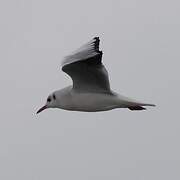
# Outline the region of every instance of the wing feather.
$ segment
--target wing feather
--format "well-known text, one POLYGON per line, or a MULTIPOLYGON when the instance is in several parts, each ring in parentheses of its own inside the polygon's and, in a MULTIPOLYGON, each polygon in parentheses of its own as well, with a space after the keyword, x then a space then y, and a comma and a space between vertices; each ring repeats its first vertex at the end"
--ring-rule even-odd
POLYGON ((83 92, 99 92, 110 93, 110 87, 108 73, 106 69, 102 63, 102 51, 99 51, 99 43, 100 41, 98 37, 95 37, 89 42, 80 48, 73 54, 69 56, 66 56, 62 63, 62 70, 66 73, 72 78, 73 82, 73 89, 83 92))
POLYGON ((103 52, 99 51, 99 41, 100 43, 99 37, 96 37, 94 38, 90 41, 79 48, 71 54, 67 56, 65 56, 63 60, 61 65, 63 66, 69 64, 70 64, 77 61, 84 60, 88 59, 102 53, 103 52))

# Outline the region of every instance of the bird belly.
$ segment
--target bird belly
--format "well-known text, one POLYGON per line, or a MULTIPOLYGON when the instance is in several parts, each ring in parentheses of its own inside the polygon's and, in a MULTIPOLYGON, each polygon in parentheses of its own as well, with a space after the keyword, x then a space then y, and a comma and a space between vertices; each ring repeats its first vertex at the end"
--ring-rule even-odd
POLYGON ((108 94, 86 93, 81 93, 77 94, 73 94, 71 101, 71 104, 69 104, 68 109, 68 110, 81 111, 92 112, 101 111, 105 111, 113 109, 118 107, 117 104, 116 100, 113 96, 108 94))

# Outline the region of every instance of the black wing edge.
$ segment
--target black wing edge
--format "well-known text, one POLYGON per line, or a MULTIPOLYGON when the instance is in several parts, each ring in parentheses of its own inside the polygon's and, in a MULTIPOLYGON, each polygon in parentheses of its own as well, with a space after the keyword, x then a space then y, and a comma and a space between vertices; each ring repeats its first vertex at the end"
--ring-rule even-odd
POLYGON ((99 37, 95 37, 92 39, 96 40, 94 42, 94 47, 95 51, 101 54, 102 56, 103 52, 101 51, 99 51, 100 39, 99 37))
POLYGON ((92 38, 96 41, 92 42, 92 43, 94 47, 95 52, 99 53, 93 57, 92 57, 78 61, 76 61, 72 63, 62 66, 62 71, 66 72, 66 67, 67 67, 74 64, 84 63, 90 65, 98 65, 102 64, 102 58, 103 52, 99 50, 100 40, 100 39, 101 38, 97 37, 92 38))

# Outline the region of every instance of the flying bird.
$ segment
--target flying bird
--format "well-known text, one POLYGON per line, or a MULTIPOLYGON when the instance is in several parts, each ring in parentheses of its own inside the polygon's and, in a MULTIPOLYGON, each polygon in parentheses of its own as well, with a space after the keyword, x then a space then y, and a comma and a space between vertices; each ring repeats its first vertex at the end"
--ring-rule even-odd
POLYGON ((70 76, 73 82, 73 85, 64 88, 56 91, 52 93, 48 96, 46 104, 36 112, 39 113, 45 109, 52 108, 58 108, 66 110, 77 111, 91 112, 104 111, 111 110, 117 108, 127 108, 130 110, 143 110, 147 109, 143 106, 156 106, 153 104, 142 103, 127 97, 121 95, 111 90, 109 80, 108 73, 105 67, 102 62, 102 57, 103 53, 99 49, 99 45, 100 41, 99 37, 94 37, 92 40, 82 46, 76 51, 70 55, 65 57, 62 62, 62 70, 70 76))

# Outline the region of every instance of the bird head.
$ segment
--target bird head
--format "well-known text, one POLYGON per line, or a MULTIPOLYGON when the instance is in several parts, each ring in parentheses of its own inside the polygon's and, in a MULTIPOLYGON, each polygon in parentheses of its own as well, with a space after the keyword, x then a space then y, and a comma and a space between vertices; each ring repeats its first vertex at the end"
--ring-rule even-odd
POLYGON ((57 103, 56 101, 56 97, 55 93, 53 93, 49 95, 47 99, 46 104, 37 111, 37 114, 41 112, 46 109, 51 108, 55 108, 57 103))

